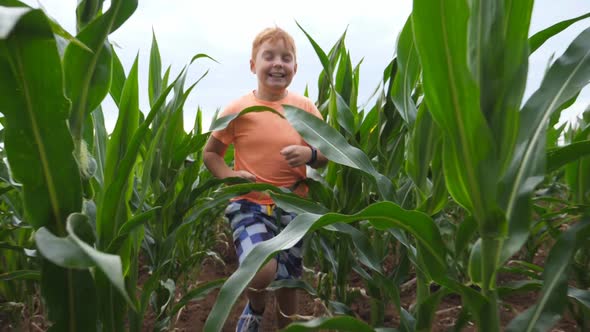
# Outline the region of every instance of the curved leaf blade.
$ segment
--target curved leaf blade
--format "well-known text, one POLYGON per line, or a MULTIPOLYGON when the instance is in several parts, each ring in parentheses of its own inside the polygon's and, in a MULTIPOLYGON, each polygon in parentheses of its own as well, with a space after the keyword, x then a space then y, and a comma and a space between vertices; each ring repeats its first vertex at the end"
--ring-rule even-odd
POLYGON ((324 329, 341 331, 360 332, 371 332, 376 331, 370 326, 362 321, 350 316, 339 316, 335 317, 324 317, 318 318, 302 323, 293 323, 281 331, 288 332, 316 331, 319 329, 324 329))
POLYGON ((412 97, 412 93, 418 80, 421 69, 418 56, 415 45, 412 24, 412 17, 410 16, 406 22, 399 37, 397 44, 397 55, 398 71, 391 88, 391 94, 393 102, 405 122, 411 127, 416 119, 418 111, 415 103, 412 97))
POLYGON ((331 161, 336 163, 354 168, 366 173, 374 178, 380 193, 384 199, 393 200, 393 187, 390 180, 376 170, 370 160, 364 152, 359 149, 348 144, 345 138, 333 128, 320 119, 309 113, 290 105, 284 105, 285 116, 290 123, 308 143, 317 148, 331 161))
POLYGON ((77 164, 72 153, 74 149, 73 142, 65 120, 68 116, 69 103, 64 95, 60 59, 54 37, 45 14, 39 10, 33 10, 22 16, 7 40, 0 43, 0 108, 5 116, 5 148, 14 178, 23 184, 23 197, 26 211, 30 223, 36 228, 47 226, 58 234, 65 235, 65 226, 63 222, 69 213, 81 210, 82 202, 81 182, 77 164))
POLYGON ((590 13, 586 13, 575 18, 570 19, 559 22, 553 25, 534 34, 529 40, 530 50, 530 55, 534 52, 540 47, 550 38, 564 30, 573 24, 577 22, 586 18, 590 17, 590 13))
POLYGON ((472 212, 478 221, 483 222, 492 209, 495 198, 495 186, 489 178, 495 179, 493 147, 491 132, 480 109, 479 99, 480 95, 479 89, 468 68, 467 27, 469 16, 468 2, 459 0, 445 1, 415 0, 412 19, 416 45, 423 71, 423 80, 426 103, 434 119, 444 134, 443 163, 449 191, 458 202, 472 212))
POLYGON ((552 172, 567 164, 574 162, 590 155, 590 140, 581 141, 575 142, 565 146, 552 149, 547 152, 547 173, 552 172))
POLYGON ((543 274, 544 278, 541 294, 535 305, 524 312, 511 321, 507 328, 507 332, 525 331, 527 332, 548 330, 559 318, 567 305, 568 286, 566 270, 576 249, 585 241, 590 234, 590 223, 586 220, 576 224, 565 232, 561 234, 548 256, 543 274))
POLYGON ((504 245, 501 261, 506 260, 522 246, 528 235, 528 226, 530 218, 527 214, 530 194, 538 183, 543 179, 545 172, 545 161, 546 132, 548 123, 553 113, 574 96, 590 81, 590 27, 581 33, 570 45, 563 55, 555 61, 547 73, 540 86, 527 101, 520 113, 520 121, 521 125, 518 135, 516 148, 509 167, 502 181, 499 198, 506 211, 506 216, 509 222, 509 236, 504 245))
POLYGON ((446 284, 447 277, 444 268, 444 256, 446 251, 437 227, 429 217, 419 212, 403 210, 398 206, 390 202, 380 202, 372 205, 354 215, 344 215, 333 213, 322 216, 315 214, 304 213, 298 216, 275 238, 259 243, 246 258, 236 272, 230 276, 219 293, 218 298, 204 326, 204 330, 211 331, 216 331, 220 330, 229 313, 229 309, 234 303, 258 270, 275 252, 289 248, 295 245, 306 233, 311 232, 319 228, 339 222, 347 223, 360 220, 368 220, 376 228, 384 230, 394 227, 404 229, 414 235, 419 243, 420 252, 428 255, 427 267, 435 280, 439 280, 446 284))

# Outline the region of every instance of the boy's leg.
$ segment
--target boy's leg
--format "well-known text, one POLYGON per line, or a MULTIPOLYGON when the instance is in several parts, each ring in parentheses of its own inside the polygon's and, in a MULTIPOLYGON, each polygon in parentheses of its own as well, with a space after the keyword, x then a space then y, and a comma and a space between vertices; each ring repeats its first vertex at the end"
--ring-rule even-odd
MULTIPOLYGON (((252 249, 259 243, 265 241, 274 237, 272 219, 269 215, 268 206, 260 205, 246 201, 236 201, 229 204, 225 211, 225 215, 229 222, 233 233, 233 238, 236 251, 240 265, 252 249)), ((250 283, 246 293, 250 304, 250 308, 257 314, 262 314, 265 307, 265 289, 275 278, 277 267, 277 263, 276 259, 272 259, 263 267, 258 271, 250 283)))
POLYGON ((276 310, 278 325, 281 330, 292 322, 291 318, 285 317, 286 316, 291 316, 297 313, 297 293, 296 289, 292 288, 283 288, 275 290, 275 295, 277 299, 278 305, 277 312, 276 310))
MULTIPOLYGON (((278 253, 277 270, 276 280, 291 279, 300 279, 302 275, 302 249, 303 242, 301 240, 291 248, 278 253)), ((291 316, 297 313, 297 293, 296 289, 290 288, 282 288, 275 291, 275 295, 278 303, 277 312, 277 319, 279 328, 284 328, 293 321, 285 316, 291 316)), ((277 219, 280 223, 281 229, 287 226, 297 215, 293 213, 287 213, 277 208, 277 219)))
POLYGON ((258 271, 250 283, 246 293, 252 309, 256 312, 260 314, 264 312, 266 300, 266 293, 265 289, 275 278, 277 266, 277 262, 276 259, 271 259, 265 266, 258 271))

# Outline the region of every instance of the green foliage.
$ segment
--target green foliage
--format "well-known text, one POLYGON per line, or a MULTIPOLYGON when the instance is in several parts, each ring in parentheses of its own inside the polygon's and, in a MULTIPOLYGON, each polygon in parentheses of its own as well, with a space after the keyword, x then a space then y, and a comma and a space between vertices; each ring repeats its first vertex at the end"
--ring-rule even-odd
MULTIPOLYGON (((461 295, 463 309, 454 328, 459 331, 470 319, 483 331, 500 331, 499 306, 507 296, 525 290, 540 290, 539 300, 505 327, 509 330, 548 330, 567 309, 582 329, 590 327, 587 220, 589 199, 588 112, 573 126, 554 128, 561 111, 570 106, 590 80, 590 30, 583 31, 560 57, 550 63, 540 88, 523 102, 529 56, 547 40, 574 23, 587 18, 587 14, 555 24, 528 38, 533 1, 435 1, 417 0, 399 36, 395 53, 368 102, 358 103, 360 63, 353 64, 345 43, 346 31, 327 52, 300 26, 321 62, 317 103, 324 121, 286 104, 284 117, 310 143, 332 161, 323 169, 311 170, 305 183, 310 189, 310 198, 297 197, 287 189, 235 179, 215 180, 204 168, 201 152, 211 131, 225 127, 236 116, 216 119, 208 132, 201 128, 202 113, 199 108, 192 132, 184 132, 184 108, 187 98, 207 72, 185 89, 188 67, 201 58, 216 61, 205 53, 196 54, 175 78, 163 67, 155 32, 152 39, 148 78, 149 113, 140 113, 138 57, 127 74, 108 37, 122 26, 137 9, 137 1, 114 0, 103 13, 103 0, 77 1, 77 36, 72 36, 40 10, 35 10, 15 0, 0 0, 0 109, 2 113, 0 137, 0 300, 30 311, 30 296, 40 289, 53 331, 142 330, 144 314, 151 308, 156 314, 155 330, 168 330, 180 309, 218 287, 222 288, 204 330, 220 330, 237 298, 258 270, 276 252, 306 240, 306 265, 320 270, 314 287, 307 280, 277 283, 272 287, 297 287, 320 299, 330 315, 291 325, 286 331, 318 329, 373 330, 385 325, 385 309, 391 302, 400 315, 399 331, 430 330, 438 304, 449 294, 461 295), (269 191, 280 208, 300 214, 279 236, 256 247, 232 277, 189 288, 205 257, 217 257, 212 249, 220 232, 220 214, 230 198, 252 190, 269 191), (372 307, 368 323, 352 318, 351 305, 362 292, 349 286, 349 275, 359 275, 372 307), (107 133, 100 104, 109 93, 120 111, 113 133, 107 133), (400 285, 415 277, 417 290, 415 307, 403 308, 400 297, 400 285), (497 274, 510 271, 527 279, 511 284, 497 284, 497 274), (151 273, 137 295, 140 262, 146 263, 151 273), (541 247, 550 252, 544 267, 533 264, 532 258, 541 247), (394 266, 385 266, 386 259, 394 259, 394 266)), ((243 110, 237 117, 250 112, 275 111, 261 106, 243 110)))

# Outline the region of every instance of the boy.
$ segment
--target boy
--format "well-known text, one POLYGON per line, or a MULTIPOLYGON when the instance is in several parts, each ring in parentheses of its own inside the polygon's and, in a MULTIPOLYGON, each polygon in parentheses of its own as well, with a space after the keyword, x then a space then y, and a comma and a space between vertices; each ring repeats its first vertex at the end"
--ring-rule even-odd
MULTIPOLYGON (((306 196, 308 188, 304 185, 296 185, 298 181, 306 178, 306 164, 315 168, 324 166, 328 161, 321 152, 309 146, 286 120, 270 112, 253 112, 235 119, 223 130, 213 132, 204 150, 204 163, 214 176, 219 178, 240 177, 256 182, 291 188, 297 195, 306 196), (234 169, 229 168, 223 159, 227 146, 234 143, 235 161, 234 169)), ((282 29, 275 27, 265 29, 257 35, 253 43, 249 69, 257 76, 257 89, 237 99, 224 109, 220 116, 235 114, 250 106, 259 105, 268 106, 283 114, 282 104, 292 105, 311 113, 320 118, 321 114, 310 99, 286 90, 297 70, 295 45, 292 37, 282 29)), ((272 238, 296 216, 277 209, 268 195, 258 192, 251 192, 232 200, 225 212, 233 231, 234 241, 240 264, 255 244, 272 238)), ((260 269, 251 282, 247 291, 248 301, 237 324, 236 331, 259 331, 265 306, 265 288, 274 280, 300 278, 302 270, 301 253, 301 242, 294 247, 282 252, 260 269)), ((290 320, 281 314, 292 315, 296 312, 296 294, 294 289, 281 289, 276 291, 278 303, 277 319, 281 328, 289 324, 290 320)))

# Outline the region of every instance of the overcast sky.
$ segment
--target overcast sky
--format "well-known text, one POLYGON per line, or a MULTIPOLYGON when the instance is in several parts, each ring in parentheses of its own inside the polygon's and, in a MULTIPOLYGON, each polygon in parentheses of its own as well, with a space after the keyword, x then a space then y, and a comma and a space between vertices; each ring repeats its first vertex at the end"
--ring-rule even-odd
MULTIPOLYGON (((302 93, 308 84, 312 100, 317 97, 317 79, 321 69, 321 64, 304 34, 295 24, 296 19, 326 52, 347 28, 346 44, 355 65, 363 58, 360 73, 359 101, 362 105, 380 82, 383 70, 393 56, 398 35, 411 11, 411 0, 386 1, 382 0, 314 0, 280 1, 259 0, 251 1, 231 1, 223 0, 209 1, 206 6, 199 0, 140 0, 137 10, 123 26, 110 36, 127 72, 139 52, 140 80, 140 106, 145 114, 149 109, 147 98, 147 79, 150 48, 153 28, 159 45, 164 69, 171 64, 174 77, 196 53, 205 53, 216 59, 219 63, 204 59, 197 60, 190 68, 186 86, 191 86, 207 69, 210 73, 195 87, 185 105, 185 129, 191 129, 198 105, 204 112, 203 127, 207 128, 216 109, 221 108, 234 99, 256 88, 256 78, 249 70, 249 60, 252 40, 259 31, 268 26, 278 25, 293 35, 298 51, 298 71, 289 89, 302 93)), ((590 26, 590 19, 577 23, 549 41, 530 57, 529 78, 525 94, 527 98, 539 86, 543 73, 552 54, 558 57, 581 31, 590 26)), ((590 0, 536 0, 531 21, 530 35, 555 23, 590 12, 590 0)), ((74 34, 76 0, 39 0, 43 7, 67 30, 74 34)), ((564 112, 562 119, 571 118, 585 109, 590 103, 590 89, 585 89, 573 106, 564 112)), ((117 111, 112 100, 107 100, 103 105, 109 132, 114 127, 117 111)), ((36 6, 37 0, 26 0, 31 6, 36 6)))

